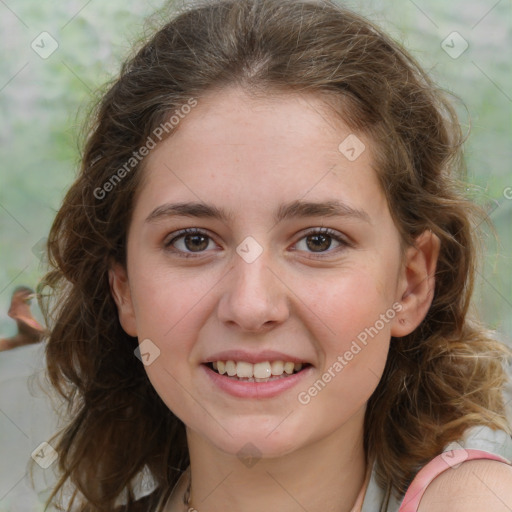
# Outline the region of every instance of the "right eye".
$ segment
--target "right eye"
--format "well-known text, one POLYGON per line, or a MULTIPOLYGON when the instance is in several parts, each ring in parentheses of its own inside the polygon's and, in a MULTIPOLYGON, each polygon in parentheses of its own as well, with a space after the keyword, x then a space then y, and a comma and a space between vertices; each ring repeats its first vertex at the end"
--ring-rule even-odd
POLYGON ((187 228, 172 235, 170 240, 165 242, 165 248, 169 250, 180 257, 194 257, 194 253, 204 253, 208 248, 212 248, 211 244, 216 245, 211 238, 205 231, 195 228, 187 228))

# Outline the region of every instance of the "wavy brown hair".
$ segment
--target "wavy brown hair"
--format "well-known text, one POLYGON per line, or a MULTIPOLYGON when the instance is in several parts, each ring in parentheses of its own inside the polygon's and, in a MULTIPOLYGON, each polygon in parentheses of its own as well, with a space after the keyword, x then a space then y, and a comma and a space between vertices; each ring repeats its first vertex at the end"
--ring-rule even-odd
POLYGON ((375 147, 374 165, 404 246, 410 246, 422 231, 429 229, 441 239, 434 300, 425 319, 413 333, 400 339, 393 338, 382 380, 368 402, 364 436, 367 459, 376 463, 380 485, 389 492, 401 496, 420 467, 471 426, 483 425, 508 430, 501 391, 506 378, 502 364, 507 354, 504 347, 468 316, 476 262, 476 208, 463 194, 462 132, 450 103, 409 54, 367 20, 330 1, 296 0, 216 0, 195 5, 171 18, 125 63, 90 117, 79 176, 66 195, 52 227, 48 243, 50 268, 41 285, 50 298, 46 311, 50 333, 47 346, 48 373, 52 384, 66 399, 71 420, 58 436, 60 479, 48 503, 69 483, 74 490, 72 502, 82 511, 111 511, 123 499, 129 511, 135 502, 134 479, 144 468, 149 469, 157 486, 156 500, 166 495, 189 463, 184 425, 159 398, 134 352, 138 341, 123 332, 109 287, 108 270, 112 262, 125 263, 127 230, 141 180, 142 161, 117 181, 108 194, 98 192, 147 140, 154 130, 193 97, 199 101, 206 91, 235 84, 254 94, 311 93, 322 95, 334 115, 339 115, 354 132, 367 134, 375 147))

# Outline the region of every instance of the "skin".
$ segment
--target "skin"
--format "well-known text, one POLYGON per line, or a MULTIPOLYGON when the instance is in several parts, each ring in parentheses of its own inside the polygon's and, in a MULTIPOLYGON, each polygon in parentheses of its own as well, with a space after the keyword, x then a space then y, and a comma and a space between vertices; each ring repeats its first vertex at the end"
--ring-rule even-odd
POLYGON ((460 512, 479 512, 483 511, 502 512, 510 512, 512 508, 512 466, 495 461, 485 460, 475 460, 465 462, 455 469, 449 469, 436 478, 427 488, 418 508, 418 512, 443 512, 447 511, 460 512))
POLYGON ((33 316, 29 306, 34 294, 26 291, 19 291, 13 294, 8 312, 9 316, 16 321, 18 332, 14 337, 0 339, 0 351, 10 350, 22 346, 40 342, 44 333, 44 329, 33 316))
MULTIPOLYGON (((363 424, 366 404, 382 376, 391 336, 404 336, 418 326, 431 304, 439 240, 428 231, 419 237, 416 246, 401 252, 399 235, 372 165, 373 142, 363 134, 356 134, 367 148, 355 161, 349 161, 337 148, 352 131, 326 110, 321 98, 311 95, 270 95, 257 99, 234 87, 207 93, 181 123, 176 133, 156 147, 146 159, 143 183, 136 202, 128 235, 126 268, 113 264, 110 273, 111 288, 125 332, 142 340, 149 338, 161 354, 145 368, 153 385, 167 406, 186 424, 191 462, 193 506, 201 512, 236 510, 252 512, 270 508, 282 511, 350 511, 361 488, 366 473, 363 445, 363 424), (314 366, 302 383, 274 398, 238 399, 219 390, 206 377, 200 363, 216 352, 231 349, 260 350, 271 349, 294 355, 314 366), (395 303, 402 308, 307 406, 298 402, 297 394, 310 388, 365 329, 373 325, 395 303), (298 200, 317 202, 336 200, 366 214, 367 219, 351 216, 314 216, 289 218, 276 223, 273 217, 280 205, 298 200), (181 202, 204 202, 227 210, 233 216, 225 221, 209 218, 165 215, 148 222, 147 218, 159 205, 181 202), (318 250, 307 233, 324 227, 332 229, 344 241, 318 250), (246 263, 235 250, 248 235, 254 238, 264 251, 254 262, 246 263), (183 228, 199 228, 207 232, 205 250, 194 252, 195 245, 175 236, 183 228), (262 458, 247 468, 236 454, 249 442, 262 458)), ((180 495, 170 501, 168 510, 181 510, 180 495)))

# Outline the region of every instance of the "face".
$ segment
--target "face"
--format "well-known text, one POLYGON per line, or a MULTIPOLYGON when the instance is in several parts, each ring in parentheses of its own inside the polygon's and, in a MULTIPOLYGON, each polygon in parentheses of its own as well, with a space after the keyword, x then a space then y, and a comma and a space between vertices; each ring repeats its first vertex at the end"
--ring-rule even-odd
POLYGON ((18 315, 30 311, 31 300, 35 294, 27 291, 19 291, 14 293, 12 297, 10 307, 8 311, 8 315, 14 318, 18 315))
POLYGON ((350 428, 362 429, 365 405, 382 375, 391 336, 403 335, 418 322, 407 314, 414 271, 401 259, 400 239, 372 166, 372 142, 360 133, 355 151, 341 144, 352 131, 328 112, 320 97, 291 95, 253 99, 237 88, 207 93, 181 123, 177 132, 150 152, 144 169, 145 179, 135 205, 128 235, 126 269, 116 266, 111 271, 111 283, 123 329, 141 342, 150 381, 167 406, 186 424, 188 431, 224 452, 236 453, 249 441, 266 456, 278 456, 350 428))
POLYGON ((9 316, 15 319, 24 316, 31 315, 30 308, 31 302, 35 295, 33 292, 22 290, 24 291, 19 291, 13 294, 11 301, 10 307, 8 311, 9 316))

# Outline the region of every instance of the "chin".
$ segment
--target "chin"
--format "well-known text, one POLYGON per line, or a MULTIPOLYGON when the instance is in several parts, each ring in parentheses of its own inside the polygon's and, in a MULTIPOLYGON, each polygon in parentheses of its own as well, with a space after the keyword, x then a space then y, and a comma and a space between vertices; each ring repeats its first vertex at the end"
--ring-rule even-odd
POLYGON ((230 422, 228 432, 217 426, 207 430, 203 428, 195 431, 219 450, 242 459, 254 457, 259 458, 277 458, 285 456, 308 444, 308 439, 305 435, 304 424, 298 431, 291 425, 286 425, 286 419, 283 423, 284 416, 271 422, 265 422, 265 425, 258 426, 257 420, 252 416, 242 419, 238 417, 236 421, 230 422))

